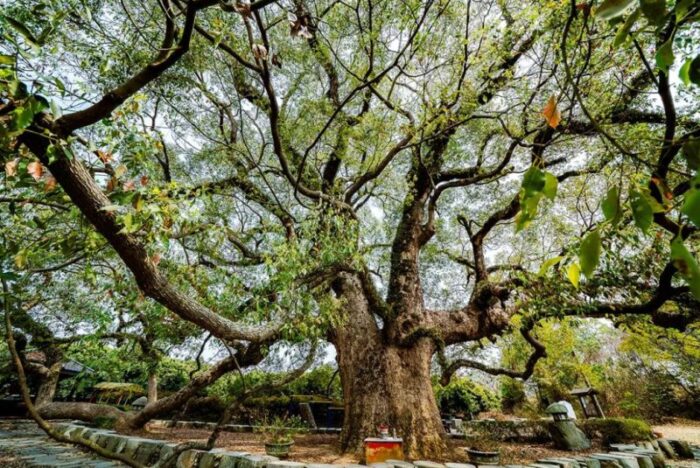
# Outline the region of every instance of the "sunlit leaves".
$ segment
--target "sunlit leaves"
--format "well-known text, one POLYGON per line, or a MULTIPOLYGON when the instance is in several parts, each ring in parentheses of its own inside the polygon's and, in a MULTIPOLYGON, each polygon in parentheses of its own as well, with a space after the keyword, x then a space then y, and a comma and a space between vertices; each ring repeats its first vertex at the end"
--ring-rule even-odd
POLYGON ((581 242, 578 253, 579 263, 581 271, 587 278, 591 277, 599 262, 601 251, 601 237, 599 231, 596 229, 586 235, 581 242))
POLYGON ((549 269, 556 265, 560 263, 564 258, 563 256, 558 256, 556 257, 550 258, 543 262, 538 272, 538 276, 545 276, 549 269))
POLYGON ((548 101, 544 108, 542 113, 544 117, 550 127, 555 128, 558 126, 561 120, 561 113, 557 106, 557 102, 555 97, 551 96, 548 101))
POLYGON ((546 198, 553 201, 556 197, 558 186, 558 181, 556 177, 552 174, 548 172, 544 173, 545 182, 543 187, 542 192, 546 198))
POLYGON ((693 294, 696 298, 700 299, 700 268, 695 258, 686 247, 680 237, 676 236, 671 242, 671 257, 675 267, 687 282, 693 294))
POLYGON ((15 63, 15 57, 11 55, 0 54, 0 65, 3 66, 7 66, 14 67, 15 63))
POLYGON ((635 3, 637 3, 637 0, 605 0, 595 11, 595 15, 605 20, 613 19, 623 14, 625 10, 635 3))
POLYGON ((636 9, 626 20, 619 29, 615 37, 614 44, 615 47, 618 47, 625 43, 630 33, 632 28, 641 15, 641 9, 636 9))
POLYGON ((578 263, 571 263, 568 267, 566 271, 567 277, 568 279, 575 288, 579 288, 581 270, 578 263))

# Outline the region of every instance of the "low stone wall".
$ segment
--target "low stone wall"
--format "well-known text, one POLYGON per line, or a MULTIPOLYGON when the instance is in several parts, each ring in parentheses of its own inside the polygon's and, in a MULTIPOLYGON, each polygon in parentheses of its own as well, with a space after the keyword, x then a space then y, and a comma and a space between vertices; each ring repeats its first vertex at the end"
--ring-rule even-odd
MULTIPOLYGON (((182 428, 191 429, 204 429, 213 430, 218 424, 213 422, 193 421, 153 420, 147 424, 151 427, 182 428)), ((256 426, 236 424, 228 424, 221 427, 224 432, 254 432, 256 426)), ((310 428, 306 430, 309 432, 319 434, 338 434, 341 432, 341 428, 329 427, 319 427, 317 428, 310 428)))
MULTIPOLYGON (((589 454, 584 457, 542 459, 529 467, 548 468, 661 468, 668 466, 665 461, 680 458, 693 458, 700 459, 700 448, 683 442, 660 440, 655 443, 640 443, 636 445, 615 445, 611 447, 612 452, 589 454)), ((110 430, 90 428, 72 423, 56 423, 55 428, 72 441, 90 440, 111 452, 120 454, 146 466, 151 466, 170 458, 177 445, 164 441, 126 436, 110 430)), ((338 465, 293 462, 280 460, 274 457, 215 449, 209 452, 198 450, 187 450, 181 453, 170 467, 183 468, 363 468, 363 465, 350 464, 338 465)), ((407 462, 389 459, 386 463, 373 463, 371 468, 475 468, 474 465, 462 463, 436 463, 428 461, 419 461, 407 462)), ((523 465, 509 465, 509 467, 520 467, 523 465)))
POLYGON ((466 437, 474 437, 485 436, 490 439, 505 442, 546 442, 551 440, 550 434, 547 426, 548 420, 516 420, 508 421, 486 420, 463 421, 462 427, 466 437))

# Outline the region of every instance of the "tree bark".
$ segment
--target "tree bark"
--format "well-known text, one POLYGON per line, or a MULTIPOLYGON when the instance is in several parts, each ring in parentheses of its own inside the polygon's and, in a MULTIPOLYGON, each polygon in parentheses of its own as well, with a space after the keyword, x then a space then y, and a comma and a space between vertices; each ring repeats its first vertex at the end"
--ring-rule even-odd
POLYGON ((430 371, 431 358, 435 350, 431 340, 423 338, 408 346, 397 346, 388 342, 371 311, 357 279, 345 277, 336 286, 336 291, 345 302, 349 319, 333 332, 331 341, 335 344, 343 391, 345 415, 341 441, 343 451, 361 452, 365 437, 376 437, 378 433, 377 427, 381 424, 386 424, 404 440, 403 449, 408 458, 439 458, 446 449, 445 434, 431 384, 430 371))
POLYGON ((53 401, 56 391, 63 363, 60 359, 57 363, 55 363, 49 367, 47 375, 43 377, 37 391, 34 403, 37 408, 38 408, 53 401))
POLYGON ((148 376, 147 397, 147 403, 150 404, 156 402, 158 399, 158 383, 157 374, 154 372, 150 372, 148 376))

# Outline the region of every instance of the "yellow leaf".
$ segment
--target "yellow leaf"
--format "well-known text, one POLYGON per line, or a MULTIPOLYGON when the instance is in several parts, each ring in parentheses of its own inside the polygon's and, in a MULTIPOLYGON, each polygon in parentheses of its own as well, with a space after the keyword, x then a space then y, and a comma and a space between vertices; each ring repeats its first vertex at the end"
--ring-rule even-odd
POLYGON ((551 96, 543 110, 543 115, 550 127, 555 128, 558 126, 561 120, 561 113, 557 107, 557 103, 555 97, 551 96))
POLYGON ((580 266, 576 263, 572 263, 567 269, 567 276, 569 280, 573 285, 577 290, 579 286, 580 274, 580 266))
POLYGON ((26 266, 27 262, 27 255, 25 251, 21 250, 15 255, 14 260, 15 266, 20 269, 22 269, 26 266))

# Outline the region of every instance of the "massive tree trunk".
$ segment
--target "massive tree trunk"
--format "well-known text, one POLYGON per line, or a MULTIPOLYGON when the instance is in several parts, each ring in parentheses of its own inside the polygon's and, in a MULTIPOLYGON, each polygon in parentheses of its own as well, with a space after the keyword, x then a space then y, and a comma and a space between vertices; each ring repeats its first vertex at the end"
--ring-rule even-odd
POLYGON ((63 363, 60 359, 59 361, 50 366, 46 374, 42 378, 38 388, 34 403, 35 407, 40 407, 53 401, 56 391, 63 363))
POLYGON ((338 282, 336 290, 344 301, 347 312, 347 320, 333 332, 332 340, 336 348, 344 396, 345 416, 341 442, 343 451, 359 452, 362 448, 364 438, 377 436, 377 425, 386 424, 404 439, 404 452, 409 458, 439 457, 446 447, 444 430, 432 389, 430 375, 430 363, 434 348, 432 341, 425 337, 407 346, 398 346, 388 342, 384 332, 380 329, 356 279, 346 278, 338 282))

